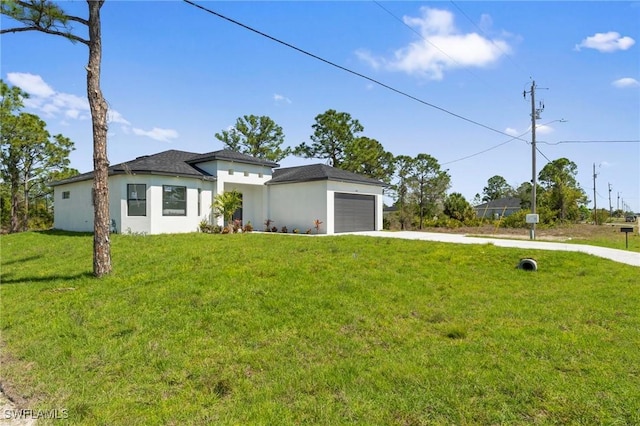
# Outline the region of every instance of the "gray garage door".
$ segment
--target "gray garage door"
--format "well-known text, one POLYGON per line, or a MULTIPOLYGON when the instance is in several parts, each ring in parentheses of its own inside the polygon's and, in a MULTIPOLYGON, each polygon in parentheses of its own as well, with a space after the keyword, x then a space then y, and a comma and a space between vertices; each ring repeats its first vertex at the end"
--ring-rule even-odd
POLYGON ((371 195, 367 195, 340 193, 335 193, 334 206, 334 212, 335 228, 334 232, 338 233, 342 232, 365 231, 375 230, 375 196, 371 195))

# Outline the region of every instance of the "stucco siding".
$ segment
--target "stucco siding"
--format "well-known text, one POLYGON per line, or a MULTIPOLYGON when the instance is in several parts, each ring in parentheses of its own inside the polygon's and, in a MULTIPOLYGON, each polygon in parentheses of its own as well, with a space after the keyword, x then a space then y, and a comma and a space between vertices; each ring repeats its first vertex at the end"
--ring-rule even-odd
MULTIPOLYGON (((134 175, 112 176, 109 179, 110 216, 115 222, 117 233, 146 233, 150 234, 196 232, 201 220, 210 220, 212 215, 211 209, 213 189, 215 182, 187 178, 147 175, 134 175), (186 188, 186 216, 163 216, 163 185, 182 186, 186 188), (128 211, 127 184, 146 184, 146 216, 130 216, 128 211), (200 214, 198 214, 198 204, 200 200, 200 214)), ((93 232, 92 180, 54 186, 54 227, 58 229, 83 232, 93 232), (63 199, 63 192, 69 192, 69 198, 63 199)))
POLYGON ((93 181, 89 180, 61 186, 54 187, 54 228, 56 229, 80 232, 93 232, 93 215, 94 209, 92 203, 92 189, 93 181), (62 198, 66 196, 69 198, 62 198))
MULTIPOLYGON (((291 233, 296 227, 302 233, 313 227, 314 220, 318 219, 324 223, 320 229, 321 234, 327 232, 326 224, 328 220, 327 215, 327 181, 317 181, 311 182, 272 185, 268 185, 269 219, 274 220, 274 224, 279 230, 285 225, 291 233)), ((263 225, 255 229, 264 229, 263 225)))
POLYGON ((242 163, 218 160, 217 162, 198 163, 198 168, 225 182, 231 182, 243 184, 260 185, 271 179, 272 172, 271 168, 262 166, 242 163))
POLYGON ((153 234, 172 233, 181 233, 196 232, 202 219, 208 220, 211 213, 211 187, 213 183, 208 182, 197 179, 193 179, 178 177, 153 176, 148 179, 150 184, 147 190, 148 195, 147 204, 150 217, 150 226, 149 233, 153 234), (163 214, 163 186, 168 185, 186 187, 186 214, 183 216, 168 216, 163 214), (198 188, 200 188, 200 215, 198 215, 198 188))

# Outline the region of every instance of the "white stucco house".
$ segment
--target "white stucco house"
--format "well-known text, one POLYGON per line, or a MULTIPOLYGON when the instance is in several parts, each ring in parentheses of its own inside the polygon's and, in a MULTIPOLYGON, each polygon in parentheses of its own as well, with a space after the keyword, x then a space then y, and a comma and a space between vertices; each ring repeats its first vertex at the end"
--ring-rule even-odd
MULTIPOLYGON (((282 168, 276 163, 256 158, 228 150, 223 150, 202 154, 173 150, 169 150, 109 167, 109 205, 112 222, 117 232, 126 232, 151 234, 196 232, 202 220, 223 225, 221 217, 214 217, 211 207, 215 196, 226 191, 236 190, 242 194, 242 208, 234 215, 245 223, 251 222, 256 230, 262 230, 268 218, 280 229, 285 225, 290 231, 297 228, 302 232, 312 227, 315 220, 323 221, 320 232, 329 234, 382 229, 383 190, 385 183, 322 164, 282 168)), ((51 183, 54 190, 54 229, 84 232, 93 232, 93 172, 51 183)))

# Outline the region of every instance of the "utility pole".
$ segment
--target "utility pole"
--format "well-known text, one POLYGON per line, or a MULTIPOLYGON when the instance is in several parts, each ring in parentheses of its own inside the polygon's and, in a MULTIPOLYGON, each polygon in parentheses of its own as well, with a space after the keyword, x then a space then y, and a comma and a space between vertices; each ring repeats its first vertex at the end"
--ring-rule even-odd
POLYGON ((609 209, 610 217, 612 217, 613 210, 612 209, 612 203, 611 199, 612 187, 610 183, 608 183, 609 197, 609 209))
MULTIPOLYGON (((532 81, 531 88, 531 111, 532 133, 532 193, 531 210, 532 214, 536 215, 537 200, 536 196, 537 188, 536 155, 536 122, 535 99, 535 81, 532 81)), ((536 223, 531 223, 530 239, 535 240, 536 223)))
POLYGON ((617 192, 617 210, 621 209, 620 208, 620 192, 617 192))
POLYGON ((596 196, 596 176, 597 176, 596 172, 595 163, 593 163, 593 193, 594 201, 593 199, 594 205, 594 210, 593 214, 594 218, 594 225, 598 225, 597 221, 597 217, 596 196))
MULTIPOLYGON (((535 239, 536 224, 538 220, 536 212, 537 200, 537 182, 536 159, 537 155, 536 148, 536 120, 540 118, 540 113, 543 111, 544 107, 542 103, 538 109, 535 108, 535 92, 536 86, 535 81, 532 81, 530 90, 531 100, 531 121, 532 143, 531 141, 532 149, 532 177, 531 182, 532 186, 531 195, 531 221, 526 220, 531 223, 530 236, 531 241, 535 239)), ((526 99, 526 91, 523 94, 526 99)))

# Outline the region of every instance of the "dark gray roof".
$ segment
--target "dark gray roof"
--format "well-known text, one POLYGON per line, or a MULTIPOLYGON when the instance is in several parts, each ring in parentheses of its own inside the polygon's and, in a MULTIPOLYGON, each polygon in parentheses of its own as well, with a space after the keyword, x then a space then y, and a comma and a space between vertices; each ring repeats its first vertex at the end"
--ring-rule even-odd
POLYGON ((341 181, 380 186, 387 186, 384 182, 373 179, 351 172, 343 170, 323 164, 316 164, 312 165, 300 166, 278 169, 274 170, 271 180, 266 183, 266 185, 324 180, 341 181))
POLYGON ((505 197, 498 199, 489 201, 489 202, 478 205, 474 207, 476 210, 487 209, 491 210, 492 209, 502 209, 506 208, 513 209, 521 209, 521 199, 516 197, 505 197))
MULTIPOLYGON (((170 150, 151 155, 142 156, 130 161, 125 162, 109 167, 109 175, 124 174, 152 174, 210 179, 216 178, 196 167, 198 163, 217 160, 231 161, 270 167, 275 167, 279 165, 270 161, 258 159, 253 157, 228 150, 223 150, 202 154, 193 153, 176 150, 170 150)), ((93 179, 93 171, 51 183, 52 186, 93 179)))
POLYGON ((231 150, 225 149, 208 153, 195 155, 192 159, 188 161, 190 164, 194 164, 209 161, 220 160, 244 163, 274 168, 280 166, 277 163, 267 160, 257 158, 231 150))

